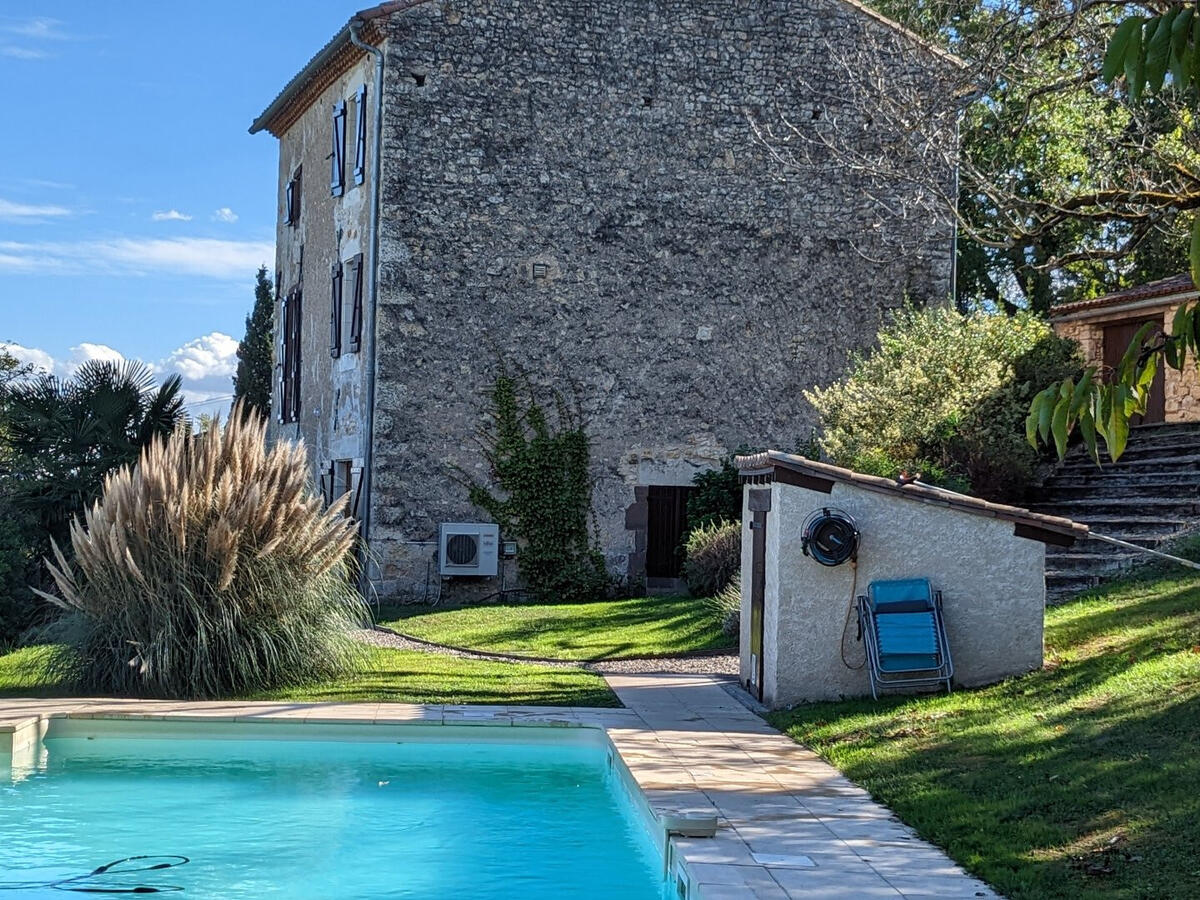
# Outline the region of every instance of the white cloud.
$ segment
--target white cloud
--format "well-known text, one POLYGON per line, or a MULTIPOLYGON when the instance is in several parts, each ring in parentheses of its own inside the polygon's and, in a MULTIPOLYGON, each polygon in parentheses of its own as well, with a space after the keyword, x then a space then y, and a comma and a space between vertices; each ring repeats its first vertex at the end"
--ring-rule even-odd
POLYGON ((68 216, 72 211, 62 206, 50 205, 40 205, 17 203, 0 198, 0 221, 36 222, 47 218, 68 216))
POLYGON ((0 46, 0 56, 17 59, 32 60, 49 58, 52 55, 42 50, 32 48, 13 45, 0 46))
POLYGON ((13 343, 0 343, 0 347, 22 363, 30 365, 39 370, 47 372, 52 372, 54 368, 54 361, 51 355, 42 350, 35 348, 29 348, 13 343))
POLYGON ((213 218, 218 221, 226 223, 234 223, 238 221, 239 216, 229 207, 223 207, 216 210, 213 214, 213 218))
MULTIPOLYGON (((159 362, 149 364, 159 382, 173 374, 180 375, 183 395, 193 418, 201 413, 226 415, 231 404, 232 377, 236 371, 238 340, 217 331, 185 343, 159 362)), ((102 344, 84 342, 71 348, 67 359, 57 360, 41 349, 24 347, 17 344, 0 344, 19 360, 60 377, 71 377, 84 361, 94 359, 120 362, 127 358, 117 350, 102 344)))
POLYGON ((31 272, 71 275, 93 275, 97 273, 128 275, 164 274, 197 276, 222 280, 244 280, 251 277, 260 265, 269 264, 274 257, 274 245, 266 242, 243 242, 198 238, 154 239, 144 238, 127 238, 104 241, 61 242, 26 242, 0 241, 0 272, 21 274, 31 272))
POLYGON ((193 217, 173 208, 168 211, 156 211, 151 217, 153 221, 191 221, 193 217))
POLYGON ((178 372, 188 382, 199 382, 218 376, 228 379, 236 372, 238 341, 230 336, 217 331, 191 341, 174 351, 159 364, 164 371, 178 372))
POLYGON ((4 32, 30 38, 44 40, 68 40, 72 37, 60 29, 63 23, 61 20, 48 17, 34 17, 15 24, 7 25, 0 29, 4 32))

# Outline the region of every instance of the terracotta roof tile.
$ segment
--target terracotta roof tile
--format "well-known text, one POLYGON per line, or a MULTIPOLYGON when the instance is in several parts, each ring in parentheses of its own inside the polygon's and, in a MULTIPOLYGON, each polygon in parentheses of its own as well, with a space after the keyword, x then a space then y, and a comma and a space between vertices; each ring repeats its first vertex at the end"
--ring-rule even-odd
POLYGON ((1055 319, 1070 314, 1109 307, 1137 301, 1188 293, 1197 293, 1190 273, 1183 273, 1129 288, 1092 299, 1054 306, 1050 311, 1050 318, 1055 319))

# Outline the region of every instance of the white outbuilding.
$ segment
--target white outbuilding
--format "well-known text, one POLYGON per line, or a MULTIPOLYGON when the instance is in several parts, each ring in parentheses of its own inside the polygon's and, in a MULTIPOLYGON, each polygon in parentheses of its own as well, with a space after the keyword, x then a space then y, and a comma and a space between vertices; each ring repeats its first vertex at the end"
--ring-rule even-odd
POLYGON ((1043 662, 1044 562, 1046 544, 1068 546, 1088 535, 1086 526, 918 483, 899 483, 775 451, 736 458, 744 482, 740 683, 771 709, 807 702, 872 694, 868 650, 872 638, 890 640, 886 633, 860 629, 860 612, 874 584, 928 582, 945 632, 940 636, 953 660, 953 686, 979 686, 1040 668, 1043 662))

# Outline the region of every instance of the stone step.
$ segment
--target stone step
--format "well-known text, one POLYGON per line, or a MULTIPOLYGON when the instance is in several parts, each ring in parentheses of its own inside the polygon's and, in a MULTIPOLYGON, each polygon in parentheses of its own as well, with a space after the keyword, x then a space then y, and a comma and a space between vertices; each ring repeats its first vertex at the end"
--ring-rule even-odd
MULTIPOLYGON (((1057 554, 1083 554, 1095 556, 1102 556, 1122 549, 1117 546, 1098 539, 1084 539, 1068 547, 1047 547, 1047 559, 1057 554)), ((1097 527, 1096 533, 1115 538, 1145 548, 1156 549, 1175 534, 1176 530, 1161 534, 1131 533, 1115 534, 1097 527)))
POLYGON ((1149 488, 1177 486, 1200 489, 1200 466, 1193 470, 1165 472, 1134 470, 1104 470, 1082 474, 1067 474, 1057 475, 1050 479, 1037 495, 1039 500, 1043 497, 1058 493, 1060 489, 1081 487, 1102 490, 1114 488, 1126 488, 1132 490, 1140 490, 1144 487, 1149 488))
POLYGON ((1060 475, 1081 475, 1105 473, 1157 473, 1194 471, 1200 468, 1200 452, 1184 455, 1145 457, 1130 461, 1123 456, 1117 464, 1107 460, 1099 466, 1089 458, 1071 458, 1063 462, 1049 481, 1060 475))
POLYGON ((1128 517, 1157 517, 1168 520, 1183 521, 1200 514, 1200 499, 1174 498, 1143 498, 1139 497, 1109 498, 1101 497, 1072 500, 1050 504, 1039 503, 1029 507, 1032 511, 1050 515, 1056 515, 1087 523, 1096 518, 1128 517))
POLYGON ((1087 525, 1092 531, 1136 543, 1135 538, 1144 538, 1168 536, 1184 530, 1191 520, 1185 518, 1130 515, 1097 515, 1084 518, 1077 516, 1074 520, 1087 525))
POLYGON ((1063 484, 1058 480, 1038 497, 1039 506, 1056 507, 1069 502, 1088 499, 1099 500, 1137 501, 1142 498, 1157 499, 1179 499, 1183 501, 1200 497, 1200 480, 1193 482, 1182 482, 1172 479, 1163 481, 1130 485, 1117 482, 1103 482, 1088 484, 1063 484))
POLYGON ((1091 574, 1059 574, 1047 572, 1046 579, 1046 588, 1047 604, 1052 604, 1064 602, 1079 593, 1097 586, 1104 580, 1104 576, 1091 574))
POLYGON ((1080 573, 1085 574, 1094 574, 1103 571, 1118 571, 1128 568, 1141 561, 1150 559, 1150 555, 1127 551, 1108 545, 1112 553, 1046 553, 1046 574, 1060 575, 1080 573))

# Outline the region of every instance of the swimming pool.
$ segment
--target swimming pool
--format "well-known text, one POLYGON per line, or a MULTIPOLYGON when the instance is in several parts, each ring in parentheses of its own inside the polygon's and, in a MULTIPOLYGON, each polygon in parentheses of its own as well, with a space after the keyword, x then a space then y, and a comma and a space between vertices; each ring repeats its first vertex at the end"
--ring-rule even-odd
POLYGON ((664 896, 663 861, 634 795, 599 730, 469 728, 469 739, 454 739, 457 729, 304 726, 304 731, 178 722, 63 720, 55 722, 30 763, 0 773, 0 897, 63 898, 65 892, 115 892, 149 888, 199 898, 267 897, 312 898, 621 898, 659 900, 664 896))

